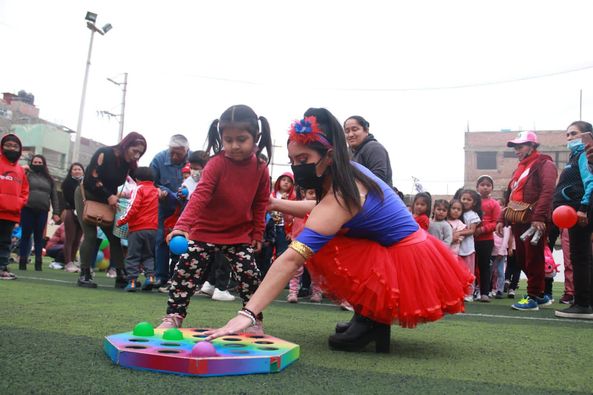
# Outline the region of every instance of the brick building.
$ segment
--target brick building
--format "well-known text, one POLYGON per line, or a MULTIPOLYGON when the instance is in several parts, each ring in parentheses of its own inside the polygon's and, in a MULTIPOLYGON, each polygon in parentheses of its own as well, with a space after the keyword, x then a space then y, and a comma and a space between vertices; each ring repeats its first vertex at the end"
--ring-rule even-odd
MULTIPOLYGON (((0 135, 11 132, 16 134, 21 140, 23 147, 23 154, 20 161, 21 164, 27 164, 31 157, 36 154, 41 154, 46 158, 50 174, 59 182, 63 181, 71 162, 73 146, 72 137, 75 131, 63 126, 49 122, 39 117, 39 110, 34 103, 34 95, 20 90, 17 95, 5 92, 0 100, 0 135)), ((80 150, 80 162, 86 166, 97 149, 105 145, 82 136, 80 150)))
MULTIPOLYGON (((503 131, 499 132, 466 132, 464 148, 465 153, 464 184, 465 188, 475 188, 475 183, 478 177, 485 174, 490 175, 494 181, 493 197, 501 197, 508 184, 513 172, 517 166, 518 162, 513 149, 506 146, 507 141, 511 140, 517 136, 518 131, 503 131)), ((566 146, 566 135, 564 130, 545 130, 536 132, 540 145, 537 151, 551 156, 557 166, 559 174, 568 161, 569 152, 566 146)))

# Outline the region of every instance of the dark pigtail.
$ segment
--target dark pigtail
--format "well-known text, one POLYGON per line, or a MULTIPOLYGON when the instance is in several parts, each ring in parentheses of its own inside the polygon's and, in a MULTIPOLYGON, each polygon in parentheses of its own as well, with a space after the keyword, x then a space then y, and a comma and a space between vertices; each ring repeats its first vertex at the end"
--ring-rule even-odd
POLYGON ((219 119, 215 119, 211 124, 208 133, 207 137, 208 145, 206 151, 209 155, 211 150, 213 150, 214 155, 218 154, 222 149, 222 143, 221 136, 218 130, 219 119))
POLYGON ((257 142, 258 148, 257 155, 259 156, 265 148, 267 155, 267 164, 269 164, 272 158, 273 152, 271 132, 270 126, 268 120, 264 117, 260 115, 259 120, 261 124, 261 132, 259 137, 259 141, 257 142))

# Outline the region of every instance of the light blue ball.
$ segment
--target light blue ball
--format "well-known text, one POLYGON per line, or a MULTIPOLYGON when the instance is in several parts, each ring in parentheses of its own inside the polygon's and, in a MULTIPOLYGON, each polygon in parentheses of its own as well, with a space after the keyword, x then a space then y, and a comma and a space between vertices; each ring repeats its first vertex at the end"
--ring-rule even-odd
POLYGON ((176 255, 180 255, 186 253, 188 249, 188 242, 186 238, 180 235, 174 236, 171 240, 169 244, 169 248, 172 253, 176 255))

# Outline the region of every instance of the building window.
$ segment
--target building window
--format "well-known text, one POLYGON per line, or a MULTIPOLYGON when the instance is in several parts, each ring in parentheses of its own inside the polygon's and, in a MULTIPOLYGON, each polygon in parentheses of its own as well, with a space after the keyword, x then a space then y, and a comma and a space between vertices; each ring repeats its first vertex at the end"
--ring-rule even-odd
POLYGON ((477 152, 477 169, 486 170, 492 169, 496 169, 497 165, 496 158, 497 152, 477 152))
POLYGON ((516 155, 514 151, 505 151, 503 154, 503 158, 507 159, 510 158, 516 158, 516 155))

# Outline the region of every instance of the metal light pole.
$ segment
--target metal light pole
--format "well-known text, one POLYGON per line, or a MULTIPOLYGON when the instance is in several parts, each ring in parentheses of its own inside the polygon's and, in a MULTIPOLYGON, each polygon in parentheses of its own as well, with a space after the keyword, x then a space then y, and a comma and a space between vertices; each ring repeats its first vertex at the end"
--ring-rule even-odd
POLYGON ((88 11, 86 15, 87 26, 91 31, 90 41, 86 65, 81 98, 76 134, 75 145, 74 145, 72 161, 79 161, 80 143, 82 125, 86 93, 89 70, 91 62, 91 58, 94 35, 96 32, 103 35, 113 28, 110 24, 106 24, 102 29, 95 25, 97 14, 88 11))

